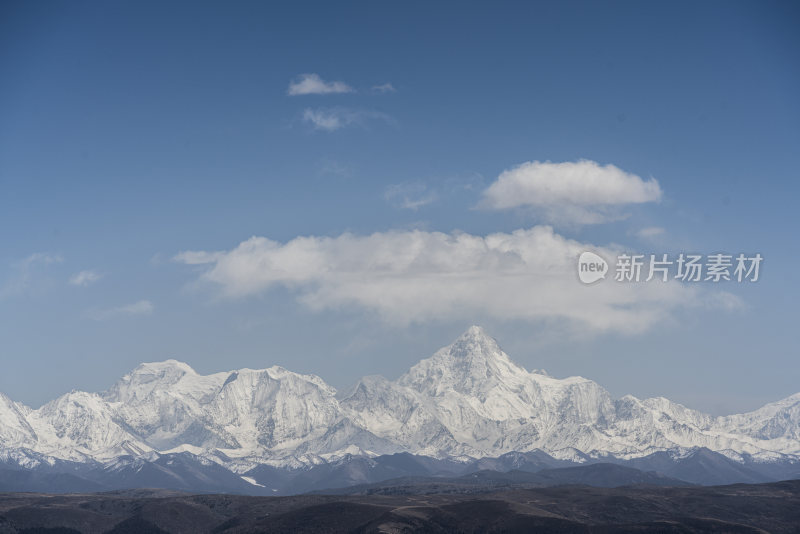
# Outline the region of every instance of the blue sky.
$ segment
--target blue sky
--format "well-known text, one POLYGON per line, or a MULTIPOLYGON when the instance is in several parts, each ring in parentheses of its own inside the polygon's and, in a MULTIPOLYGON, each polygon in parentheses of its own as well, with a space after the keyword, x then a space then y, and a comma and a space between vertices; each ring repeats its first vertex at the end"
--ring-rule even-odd
MULTIPOLYGON (((663 396, 715 414, 746 410, 799 391, 798 341, 797 148, 800 144, 800 10, 793 2, 613 3, 304 3, 4 2, 0 15, 0 391, 34 407, 70 389, 102 390, 139 362, 176 358, 203 372, 278 364, 299 372, 314 372, 338 388, 367 373, 395 377, 476 322, 485 326, 517 362, 559 376, 578 374, 595 379, 616 395, 663 396), (367 269, 360 259, 385 246, 419 245, 435 257, 437 232, 479 238, 549 224, 555 236, 591 246, 644 252, 761 253, 765 258, 760 281, 634 300, 655 318, 632 330, 621 320, 602 328, 575 315, 584 301, 606 312, 592 288, 564 286, 564 299, 573 309, 545 305, 534 315, 517 302, 505 309, 496 295, 484 293, 498 275, 482 262, 472 290, 462 285, 439 297, 419 286, 420 276, 400 271, 388 286, 355 286, 342 281, 367 269), (602 223, 582 224, 563 204, 487 209, 486 191, 502 173, 527 162, 575 163, 585 159, 645 182, 655 178, 662 192, 656 200, 620 203, 602 223), (252 235, 276 242, 259 245, 257 253, 314 235, 309 256, 291 256, 292 268, 337 264, 332 276, 319 266, 303 280, 254 280, 251 270, 213 270, 252 235), (385 292, 407 282, 412 303, 384 298, 385 292), (304 74, 315 74, 308 87, 319 94, 289 94, 304 74), (185 251, 205 252, 204 263, 186 262, 185 251), (720 292, 732 296, 737 306, 716 306, 720 292), (646 228, 662 229, 655 235, 639 235, 646 228)), ((462 269, 456 250, 436 274, 462 269)), ((541 294, 534 280, 531 302, 541 294)))

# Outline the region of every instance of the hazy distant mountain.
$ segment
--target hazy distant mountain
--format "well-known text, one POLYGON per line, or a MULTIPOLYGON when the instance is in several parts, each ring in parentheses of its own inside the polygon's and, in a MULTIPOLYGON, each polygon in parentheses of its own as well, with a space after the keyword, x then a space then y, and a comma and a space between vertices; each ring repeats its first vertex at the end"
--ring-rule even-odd
MULTIPOLYGON (((541 372, 530 372, 515 364, 480 327, 471 327, 453 343, 418 363, 395 382, 381 377, 364 377, 347 390, 338 392, 315 375, 301 375, 276 366, 261 370, 244 369, 203 376, 177 360, 142 364, 101 394, 72 391, 34 410, 0 394, 0 460, 8 466, 38 469, 64 466, 93 473, 87 479, 112 487, 137 487, 138 483, 165 488, 219 487, 231 490, 273 491, 258 479, 266 473, 286 491, 288 482, 313 487, 313 479, 354 483, 374 482, 375 476, 359 475, 360 470, 378 470, 384 478, 435 473, 436 464, 505 471, 519 469, 531 471, 577 463, 609 461, 660 472, 690 482, 775 480, 800 471, 800 393, 746 414, 716 418, 661 398, 640 400, 629 395, 617 400, 595 382, 581 377, 558 379, 541 372), (375 458, 404 458, 413 465, 391 468, 375 458), (184 462, 184 473, 166 464, 165 457, 184 462), (305 473, 308 484, 298 482, 299 473, 305 473)), ((463 470, 454 468, 448 474, 463 474, 463 470)))

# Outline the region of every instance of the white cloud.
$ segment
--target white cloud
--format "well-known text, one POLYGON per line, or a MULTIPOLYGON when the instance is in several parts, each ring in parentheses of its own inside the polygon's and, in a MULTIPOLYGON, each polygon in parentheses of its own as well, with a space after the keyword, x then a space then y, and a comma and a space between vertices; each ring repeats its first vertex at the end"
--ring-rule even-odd
POLYGON ((610 259, 617 253, 609 249, 591 246, 557 235, 550 226, 537 226, 533 228, 484 236, 422 231, 392 231, 360 236, 347 233, 336 237, 299 237, 283 244, 263 237, 250 238, 231 250, 220 252, 183 252, 174 258, 177 262, 207 266, 199 279, 219 289, 224 297, 237 298, 259 294, 280 285, 296 293, 298 300, 312 310, 350 308, 377 314, 388 322, 397 324, 456 319, 476 321, 486 316, 510 320, 537 321, 561 320, 593 330, 641 331, 670 316, 675 310, 686 306, 707 305, 709 290, 672 281, 665 283, 618 283, 610 279, 586 287, 577 280, 577 258, 582 251, 590 249, 610 259))
POLYGON ((381 120, 392 123, 392 119, 387 115, 376 111, 360 110, 355 110, 346 108, 336 107, 332 108, 305 109, 303 113, 303 120, 312 125, 314 129, 318 130, 331 132, 348 126, 355 125, 366 127, 367 123, 372 120, 381 120))
POLYGON ((93 312, 89 313, 90 317, 96 320, 103 320, 121 316, 139 316, 152 314, 155 308, 152 302, 148 300, 139 300, 141 301, 126 305, 93 312))
POLYGON ((322 110, 316 110, 308 108, 304 110, 303 117, 304 121, 312 124, 315 129, 326 131, 334 131, 343 127, 347 124, 346 119, 343 118, 340 113, 322 110))
POLYGON ((291 96, 318 94, 326 94, 347 93, 354 92, 353 88, 341 81, 326 82, 318 75, 314 73, 300 75, 297 79, 291 82, 287 90, 287 94, 291 96))
POLYGON ((661 227, 646 227, 641 229, 636 232, 636 236, 643 239, 651 239, 658 236, 665 234, 665 229, 661 227))
POLYGON ((396 207, 405 209, 416 210, 437 200, 437 193, 428 189, 427 185, 420 183, 402 183, 388 186, 385 191, 385 195, 386 200, 396 207))
POLYGON ((93 271, 89 270, 83 270, 73 275, 69 280, 69 284, 77 286, 87 286, 101 278, 101 275, 93 271))
POLYGON ((659 201, 663 195, 658 182, 653 178, 646 181, 634 174, 628 173, 611 164, 604 166, 588 159, 575 162, 554 163, 534 161, 525 163, 505 171, 484 191, 481 206, 491 209, 533 208, 546 220, 554 222, 571 222, 577 224, 593 224, 625 217, 616 208, 625 205, 659 201))
POLYGON ((384 83, 386 84, 376 85, 372 87, 372 90, 381 93, 391 93, 396 92, 396 88, 390 83, 384 83))

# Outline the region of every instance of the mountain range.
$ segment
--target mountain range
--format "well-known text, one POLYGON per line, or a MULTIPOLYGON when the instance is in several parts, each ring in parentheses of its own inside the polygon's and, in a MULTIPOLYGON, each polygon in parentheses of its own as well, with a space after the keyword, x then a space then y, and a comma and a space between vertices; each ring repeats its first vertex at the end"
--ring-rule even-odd
POLYGON ((473 326, 448 346, 418 363, 394 382, 377 375, 362 378, 347 390, 338 391, 316 376, 299 374, 277 366, 259 370, 243 369, 200 376, 187 364, 174 360, 140 365, 103 393, 72 391, 34 410, 0 393, 0 464, 23 485, 57 476, 65 487, 113 488, 145 485, 204 491, 287 493, 378 481, 402 476, 444 474, 458 477, 473 470, 528 471, 609 461, 695 483, 755 482, 800 476, 800 393, 748 413, 719 417, 698 412, 664 398, 639 399, 630 395, 615 399, 597 383, 582 377, 554 378, 541 371, 528 371, 513 362, 481 327, 473 326))

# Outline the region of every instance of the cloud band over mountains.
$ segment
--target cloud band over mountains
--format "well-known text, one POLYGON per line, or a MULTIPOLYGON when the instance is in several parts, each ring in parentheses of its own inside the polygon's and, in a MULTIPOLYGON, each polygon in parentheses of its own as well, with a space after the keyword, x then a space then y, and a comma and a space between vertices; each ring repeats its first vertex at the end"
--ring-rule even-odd
POLYGON ((435 320, 465 319, 486 316, 527 321, 564 320, 594 330, 643 331, 680 308, 699 305, 730 306, 732 296, 674 282, 626 284, 609 280, 588 288, 577 282, 576 259, 587 248, 611 258, 616 252, 562 237, 547 225, 505 233, 494 233, 485 236, 415 230, 379 232, 363 236, 347 233, 334 237, 298 237, 283 244, 264 237, 252 237, 227 252, 188 251, 176 255, 175 260, 185 264, 206 266, 199 279, 217 288, 225 297, 238 298, 262 293, 280 285, 294 292, 301 303, 316 311, 350 308, 378 314, 389 323, 406 324, 435 320))

